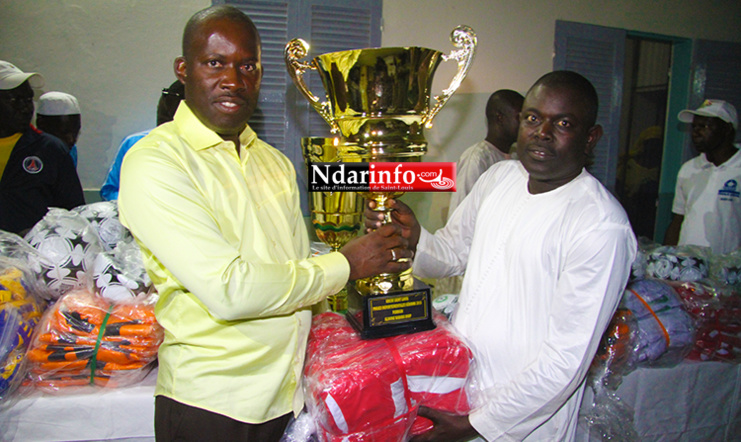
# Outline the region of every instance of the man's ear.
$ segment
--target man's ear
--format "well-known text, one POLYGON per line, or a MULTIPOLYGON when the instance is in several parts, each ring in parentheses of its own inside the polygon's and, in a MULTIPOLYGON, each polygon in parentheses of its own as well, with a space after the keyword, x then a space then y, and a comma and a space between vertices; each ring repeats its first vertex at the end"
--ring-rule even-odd
POLYGON ((174 64, 174 71, 176 76, 181 83, 185 84, 186 74, 186 61, 184 57, 180 56, 175 59, 174 64))
POLYGON ((601 138, 603 134, 603 129, 601 125, 597 124, 588 130, 587 141, 585 149, 585 154, 590 155, 593 153, 594 149, 601 138))

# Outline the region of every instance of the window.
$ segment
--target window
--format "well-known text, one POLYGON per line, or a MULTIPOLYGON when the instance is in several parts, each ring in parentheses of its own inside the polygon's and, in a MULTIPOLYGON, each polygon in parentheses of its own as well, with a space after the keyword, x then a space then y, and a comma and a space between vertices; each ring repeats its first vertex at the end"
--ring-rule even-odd
MULTIPOLYGON (((285 45, 294 38, 302 38, 310 44, 309 55, 302 60, 307 61, 320 54, 342 50, 381 46, 381 28, 382 0, 292 0, 288 1, 268 0, 214 0, 212 4, 228 4, 237 7, 250 16, 260 33, 262 41, 262 59, 264 72, 258 107, 250 122, 251 126, 261 138, 283 152, 294 164, 298 177, 299 187, 302 191, 302 209, 304 214, 308 215, 306 170, 301 150, 300 139, 309 136, 320 137, 329 135, 329 126, 309 105, 306 99, 299 93, 289 76, 285 64, 283 53, 285 45)), ((324 98, 324 89, 316 72, 307 72, 305 78, 311 91, 320 98, 324 98)))

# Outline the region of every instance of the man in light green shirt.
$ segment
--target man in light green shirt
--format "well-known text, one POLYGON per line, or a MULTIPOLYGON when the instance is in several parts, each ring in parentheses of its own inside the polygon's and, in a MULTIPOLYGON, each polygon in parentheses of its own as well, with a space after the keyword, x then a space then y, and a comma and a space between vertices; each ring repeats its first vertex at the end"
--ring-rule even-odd
POLYGON ((159 293, 155 315, 167 333, 159 351, 159 370, 156 390, 155 425, 157 440, 278 440, 291 414, 302 409, 301 373, 312 305, 339 291, 347 281, 383 272, 400 272, 410 265, 395 259, 412 257, 396 227, 388 226, 349 242, 341 251, 310 258, 309 242, 299 203, 294 167, 283 154, 259 139, 247 123, 256 105, 262 73, 259 34, 248 17, 233 7, 217 6, 196 13, 186 25, 183 38, 183 55, 175 60, 175 74, 185 86, 185 100, 179 107, 172 122, 160 126, 130 149, 123 162, 119 200, 121 219, 142 247, 145 265, 159 293))

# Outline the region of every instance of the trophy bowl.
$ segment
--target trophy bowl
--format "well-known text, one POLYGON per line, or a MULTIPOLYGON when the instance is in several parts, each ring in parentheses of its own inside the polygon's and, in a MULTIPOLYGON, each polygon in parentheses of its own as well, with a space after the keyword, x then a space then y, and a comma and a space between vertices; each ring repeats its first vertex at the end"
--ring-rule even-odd
MULTIPOLYGON (((310 160, 332 158, 324 162, 419 162, 428 149, 423 129, 431 127, 433 119, 460 85, 470 69, 477 44, 475 33, 470 27, 462 25, 452 30, 451 41, 456 48, 447 55, 433 49, 418 47, 395 47, 358 49, 321 54, 308 61, 300 61, 308 54, 309 46, 303 39, 293 39, 285 46, 284 55, 288 72, 297 88, 328 124, 337 137, 304 142, 304 154, 308 162, 307 143, 316 153, 310 160), (440 62, 457 61, 457 71, 447 88, 431 102, 431 93, 434 74, 440 62), (321 78, 327 100, 321 100, 307 86, 303 76, 309 71, 315 71, 321 78)), ((381 337, 433 328, 429 286, 413 278, 410 270, 397 274, 382 274, 348 284, 348 318, 364 338, 381 337)), ((310 198, 312 202, 312 218, 317 235, 324 241, 342 242, 338 238, 350 238, 341 229, 349 229, 354 220, 347 210, 363 209, 363 204, 357 202, 358 193, 346 197, 314 191, 310 198)), ((400 197, 404 192, 374 192, 359 194, 376 202, 376 210, 384 213, 385 222, 391 222, 387 199, 400 197)))
MULTIPOLYGON (((309 198, 312 224, 318 239, 328 245, 332 251, 337 251, 349 241, 356 237, 361 228, 363 207, 363 197, 356 192, 311 192, 309 198)), ((303 155, 307 164, 333 162, 339 161, 338 153, 339 137, 326 138, 322 137, 306 137, 301 139, 303 155)))

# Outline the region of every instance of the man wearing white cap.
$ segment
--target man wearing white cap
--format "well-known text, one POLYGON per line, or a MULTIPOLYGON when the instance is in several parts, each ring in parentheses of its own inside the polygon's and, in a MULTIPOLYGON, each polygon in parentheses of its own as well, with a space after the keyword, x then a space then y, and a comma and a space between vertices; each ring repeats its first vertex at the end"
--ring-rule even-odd
POLYGON ((39 102, 37 110, 36 125, 40 130, 55 136, 63 141, 76 167, 77 165, 77 149, 76 144, 81 128, 81 113, 78 101, 75 96, 62 92, 52 91, 44 94, 39 98, 39 102))
POLYGON ((741 158, 738 145, 733 144, 738 124, 737 112, 733 105, 721 100, 708 99, 696 110, 682 110, 677 117, 681 122, 692 123, 692 143, 700 155, 685 163, 681 168, 678 175, 672 211, 674 215, 665 237, 665 243, 671 245, 696 245, 710 247, 715 254, 726 254, 741 247, 741 158))
POLYGON ((44 78, 39 73, 25 73, 9 62, 0 60, 0 230, 23 234, 45 215, 49 207, 71 209, 84 203, 83 191, 73 162, 62 141, 37 129, 30 124, 34 113, 34 88, 43 87, 44 78))

